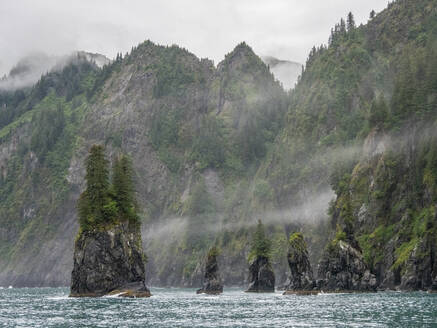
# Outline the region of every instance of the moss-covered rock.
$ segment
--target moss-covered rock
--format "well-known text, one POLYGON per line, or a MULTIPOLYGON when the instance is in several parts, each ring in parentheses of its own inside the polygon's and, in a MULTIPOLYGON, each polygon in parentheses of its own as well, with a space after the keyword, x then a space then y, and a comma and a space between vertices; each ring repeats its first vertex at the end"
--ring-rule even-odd
POLYGON ((223 293, 223 286, 218 267, 217 256, 218 258, 219 252, 216 247, 212 247, 208 253, 205 269, 204 279, 203 281, 203 285, 201 289, 197 290, 197 294, 205 293, 206 294, 211 294, 215 295, 223 293))
POLYGON ((290 236, 288 254, 287 258, 291 273, 288 284, 286 288, 286 294, 297 292, 313 290, 316 286, 313 276, 313 271, 309 259, 306 243, 302 234, 297 232, 290 236))
POLYGON ((329 244, 319 264, 318 271, 319 280, 317 282, 317 287, 324 291, 334 292, 343 291, 375 291, 377 287, 376 277, 372 274, 364 262, 362 254, 360 250, 355 248, 346 241, 340 240, 338 242, 329 244))

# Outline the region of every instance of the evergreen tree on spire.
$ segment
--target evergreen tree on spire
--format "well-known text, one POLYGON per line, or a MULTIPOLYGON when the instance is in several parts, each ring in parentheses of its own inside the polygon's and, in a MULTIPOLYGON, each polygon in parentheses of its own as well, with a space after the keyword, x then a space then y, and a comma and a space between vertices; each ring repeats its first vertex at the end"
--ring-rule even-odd
POLYGON ((138 220, 138 215, 137 217, 136 210, 137 206, 134 193, 135 193, 134 185, 133 180, 133 173, 132 164, 130 158, 124 155, 123 155, 115 160, 113 171, 113 187, 114 197, 117 203, 120 219, 126 219, 136 221, 138 220))

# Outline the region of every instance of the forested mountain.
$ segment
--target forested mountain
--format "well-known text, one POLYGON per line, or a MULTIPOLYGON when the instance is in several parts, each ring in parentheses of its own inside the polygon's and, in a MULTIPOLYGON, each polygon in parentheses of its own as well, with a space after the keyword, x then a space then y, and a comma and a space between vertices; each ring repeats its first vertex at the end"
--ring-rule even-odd
POLYGON ((278 284, 284 284, 287 268, 288 233, 301 229, 306 238, 313 267, 339 239, 349 242, 362 252, 366 263, 383 287, 424 288, 431 284, 437 273, 435 260, 437 175, 435 121, 437 113, 437 0, 397 0, 379 14, 372 13, 367 25, 357 26, 351 14, 332 29, 328 45, 313 48, 297 84, 291 93, 286 93, 269 69, 247 44, 241 43, 216 67, 207 59, 200 59, 178 46, 164 47, 146 41, 101 69, 85 58, 79 58, 60 71, 48 73, 31 89, 0 93, 0 284, 29 285, 68 285, 72 264, 73 240, 78 228, 76 202, 84 186, 84 158, 93 144, 104 144, 111 161, 124 152, 132 157, 145 250, 148 256, 148 279, 152 285, 199 285, 203 260, 212 245, 222 248, 220 264, 225 285, 242 284, 246 279, 251 234, 260 218, 272 242, 271 258, 278 284))

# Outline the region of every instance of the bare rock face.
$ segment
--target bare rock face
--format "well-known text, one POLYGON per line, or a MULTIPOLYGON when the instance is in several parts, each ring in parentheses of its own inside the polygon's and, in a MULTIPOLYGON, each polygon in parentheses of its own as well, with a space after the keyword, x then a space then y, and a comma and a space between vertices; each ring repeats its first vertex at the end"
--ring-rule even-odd
POLYGON ((298 294, 313 291, 316 286, 315 282, 313 278, 313 273, 309 259, 306 243, 301 233, 296 233, 290 236, 288 255, 288 262, 291 273, 287 287, 284 294, 298 294))
POLYGON ((249 270, 249 287, 246 292, 275 292, 275 278, 273 270, 268 258, 262 256, 258 256, 250 263, 249 270))
POLYGON ((217 252, 210 252, 208 255, 205 270, 205 274, 203 283, 203 287, 197 291, 197 295, 202 293, 215 295, 223 293, 223 286, 221 278, 219 272, 217 260, 217 252))
POLYGON ((437 239, 433 234, 429 234, 419 242, 417 244, 414 248, 408 260, 405 265, 401 279, 400 289, 405 290, 437 290, 437 262, 435 259, 435 254, 437 254, 437 239))
POLYGON ((108 294, 116 294, 123 297, 148 297, 152 295, 145 284, 145 271, 144 256, 141 244, 141 235, 137 226, 125 222, 103 230, 96 229, 80 233, 75 243, 74 256, 74 265, 71 280, 71 297, 93 297, 102 296, 108 294))
POLYGON ((347 242, 341 240, 329 245, 324 254, 319 264, 318 274, 321 279, 317 283, 318 287, 324 291, 333 292, 347 291, 366 292, 376 291, 377 283, 376 278, 367 267, 360 251, 347 242))

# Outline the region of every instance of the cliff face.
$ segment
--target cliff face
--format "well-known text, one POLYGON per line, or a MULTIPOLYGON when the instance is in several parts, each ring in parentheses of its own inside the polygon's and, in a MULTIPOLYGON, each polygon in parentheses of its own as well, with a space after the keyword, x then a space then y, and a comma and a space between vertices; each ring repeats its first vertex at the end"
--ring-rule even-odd
POLYGON ((313 275, 313 271, 310 263, 309 258, 307 247, 302 234, 298 233, 294 233, 294 234, 290 236, 288 254, 287 258, 290 269, 290 275, 289 280, 286 287, 286 292, 306 291, 310 291, 316 287, 315 281, 313 275))
POLYGON ((268 258, 261 256, 256 256, 251 262, 249 266, 249 286, 246 292, 253 292, 257 293, 274 292, 275 290, 275 276, 272 267, 268 258))
POLYGON ((128 223, 122 223, 107 229, 97 229, 80 233, 75 242, 73 268, 71 279, 71 297, 90 296, 101 296, 110 293, 121 293, 121 295, 136 297, 149 297, 150 293, 145 284, 145 265, 144 261, 145 257, 142 250, 141 235, 138 227, 135 227, 128 223))
POLYGON ((353 247, 348 243, 344 241, 339 241, 336 243, 328 246, 319 264, 318 271, 318 275, 321 279, 317 283, 318 288, 324 291, 331 291, 335 292, 342 291, 375 291, 377 286, 377 282, 375 277, 367 267, 363 259, 361 252, 353 247))
POLYGON ((268 69, 246 44, 239 44, 216 68, 211 61, 199 58, 179 47, 162 47, 149 42, 142 43, 125 58, 118 58, 109 66, 99 69, 89 63, 77 63, 43 77, 32 89, 12 94, 0 93, 0 284, 25 286, 68 285, 72 265, 73 240, 78 229, 75 205, 84 185, 83 160, 91 144, 105 144, 110 157, 120 151, 131 155, 137 179, 137 198, 142 208, 143 245, 149 255, 147 271, 153 285, 199 286, 203 271, 199 261, 215 239, 222 250, 221 268, 225 285, 247 285, 248 269, 246 264, 250 233, 258 217, 268 217, 268 233, 273 242, 272 266, 279 284, 284 284, 287 271, 287 236, 290 231, 305 231, 310 259, 314 268, 337 229, 358 243, 350 246, 362 255, 364 263, 381 287, 428 288, 435 285, 435 213, 437 165, 433 135, 419 136, 424 122, 431 123, 436 119, 436 0, 397 0, 362 27, 338 25, 331 36, 329 46, 312 49, 297 87, 287 96, 268 69), (334 191, 336 198, 327 220, 326 208, 334 191))
MULTIPOLYGON (((161 47, 147 41, 135 48, 127 58, 117 60, 100 71, 93 67, 76 78, 77 82, 68 93, 63 82, 71 79, 72 69, 50 74, 39 82, 16 108, 18 117, 11 125, 7 119, 1 133, 3 151, 0 159, 3 178, 0 182, 2 234, 8 237, 0 241, 2 251, 0 284, 25 286, 69 284, 74 237, 78 228, 75 205, 84 185, 84 159, 91 144, 105 144, 110 157, 121 151, 131 155, 137 180, 137 198, 142 210, 144 245, 150 255, 148 269, 153 284, 196 286, 201 282, 201 271, 194 264, 203 256, 213 233, 225 217, 232 217, 233 223, 250 216, 238 190, 244 189, 266 151, 263 143, 273 140, 279 128, 275 122, 286 110, 285 93, 262 62, 246 44, 240 44, 216 69, 210 60, 201 60, 185 50, 175 47, 161 47), (163 234, 172 241, 167 243, 154 229, 161 230, 166 222, 163 234), (183 220, 183 228, 174 233, 172 227, 183 220), (43 135, 53 136, 47 141, 43 135), (250 166, 251 172, 244 171, 250 166), (204 195, 204 202, 199 200, 204 195)), ((245 262, 247 249, 234 249, 229 243, 224 248, 226 278, 229 284, 242 284, 247 277, 245 262)), ((1 97, 8 109, 13 109, 12 101, 1 97)))
POLYGON ((402 135, 389 135, 375 130, 369 135, 364 144, 362 160, 354 167, 350 175, 344 177, 345 187, 339 190, 333 209, 333 222, 349 233, 353 234, 358 241, 358 256, 363 256, 370 269, 375 273, 380 288, 421 289, 432 289, 436 274, 435 268, 436 222, 432 166, 434 159, 434 129, 427 125, 413 126, 403 131, 402 135))
POLYGON ((202 293, 215 295, 223 293, 223 288, 222 279, 220 275, 219 269, 217 261, 217 254, 211 251, 208 255, 205 267, 205 270, 202 289, 196 290, 198 294, 202 293))

